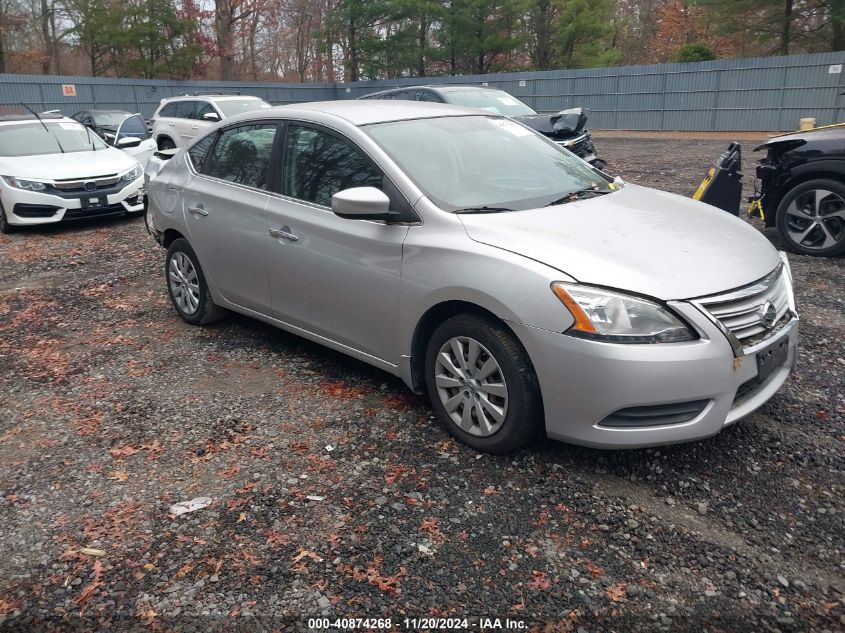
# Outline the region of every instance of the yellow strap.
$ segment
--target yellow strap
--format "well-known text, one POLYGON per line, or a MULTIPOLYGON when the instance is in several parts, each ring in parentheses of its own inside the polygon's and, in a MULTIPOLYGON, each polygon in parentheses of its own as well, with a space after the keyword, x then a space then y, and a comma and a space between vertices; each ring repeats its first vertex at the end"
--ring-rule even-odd
POLYGON ((707 175, 702 181, 692 197, 696 200, 700 200, 709 185, 712 181, 714 177, 715 173, 715 168, 711 167, 707 175))

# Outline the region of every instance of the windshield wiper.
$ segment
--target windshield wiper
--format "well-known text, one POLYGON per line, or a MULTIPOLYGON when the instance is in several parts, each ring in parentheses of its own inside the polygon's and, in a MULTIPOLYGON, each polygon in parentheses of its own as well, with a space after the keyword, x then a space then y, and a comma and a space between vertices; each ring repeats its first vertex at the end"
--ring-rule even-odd
POLYGON ((586 199, 610 193, 614 190, 608 189, 583 188, 575 191, 569 192, 561 197, 553 200, 544 206, 553 206, 581 199, 586 199))
POLYGON ((468 207, 455 210, 454 213, 459 214, 488 213, 510 212, 515 210, 513 209, 505 207, 485 206, 480 206, 478 207, 468 207))
POLYGON ((39 122, 48 133, 52 134, 61 152, 62 153, 66 153, 62 146, 59 140, 58 135, 45 124, 40 115, 26 104, 21 102, 20 104, 36 117, 39 122))

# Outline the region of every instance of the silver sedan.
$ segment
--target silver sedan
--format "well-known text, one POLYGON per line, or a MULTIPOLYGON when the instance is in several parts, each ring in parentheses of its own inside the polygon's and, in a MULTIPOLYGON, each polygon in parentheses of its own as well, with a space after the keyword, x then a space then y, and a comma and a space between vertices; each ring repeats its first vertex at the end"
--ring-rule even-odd
POLYGON ((265 321, 398 375, 417 393, 427 392, 437 417, 456 438, 481 451, 505 452, 522 446, 539 433, 568 442, 607 448, 636 447, 708 438, 760 406, 781 387, 795 363, 798 323, 788 262, 758 231, 732 216, 692 200, 614 180, 519 123, 495 115, 448 105, 389 101, 346 101, 276 107, 228 119, 162 164, 149 183, 148 227, 166 251, 165 270, 168 290, 178 314, 190 324, 207 325, 231 310, 265 321))

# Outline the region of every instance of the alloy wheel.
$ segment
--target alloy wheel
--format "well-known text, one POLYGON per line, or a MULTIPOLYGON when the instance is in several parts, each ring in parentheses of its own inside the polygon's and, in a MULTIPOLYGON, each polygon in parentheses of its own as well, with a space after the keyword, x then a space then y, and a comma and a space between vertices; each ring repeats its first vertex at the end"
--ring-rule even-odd
POLYGON ((173 255, 170 261, 168 273, 168 280, 173 297, 180 310, 189 315, 195 314, 199 306, 200 294, 199 281, 197 271, 192 261, 185 253, 177 251, 173 255))
POLYGON ((845 240, 845 201, 839 194, 823 189, 813 189, 800 194, 786 208, 785 228, 789 238, 796 244, 808 250, 823 250, 831 248, 845 240))
POLYGON ((478 437, 486 437, 494 434, 500 429, 506 418, 508 409, 508 389, 500 365, 487 348, 472 337, 459 336, 448 339, 441 347, 435 360, 435 380, 437 392, 447 414, 454 423, 465 432, 478 437))

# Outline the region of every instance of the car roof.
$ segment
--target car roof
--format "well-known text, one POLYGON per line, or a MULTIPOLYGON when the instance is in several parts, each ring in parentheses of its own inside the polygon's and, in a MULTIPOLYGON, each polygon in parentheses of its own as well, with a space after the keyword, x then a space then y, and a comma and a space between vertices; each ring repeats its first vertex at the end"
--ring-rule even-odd
MULTIPOLYGON (((38 123, 38 118, 31 114, 22 115, 6 115, 0 114, 0 125, 8 124, 29 123, 33 122, 38 123)), ((41 113, 40 116, 44 122, 66 122, 81 125, 79 122, 67 116, 55 114, 41 113)))
POLYGON ((501 90, 497 88, 486 86, 458 85, 414 85, 410 86, 400 86, 390 89, 364 95, 364 97, 369 97, 411 90, 424 89, 445 93, 461 90, 501 90))
POLYGON ((256 99, 260 100, 261 98, 254 95, 215 94, 196 94, 192 95, 180 95, 172 97, 167 97, 162 99, 162 103, 171 101, 190 100, 200 100, 204 99, 217 101, 222 100, 233 100, 256 99))
POLYGON ((81 110, 76 114, 82 113, 86 113, 94 115, 99 114, 132 114, 127 111, 118 109, 89 109, 85 110, 81 110))
POLYGON ((395 121, 455 116, 496 116, 478 109, 433 102, 401 101, 337 100, 284 105, 245 113, 227 119, 227 122, 271 117, 306 116, 313 114, 320 114, 344 120, 356 126, 395 121))

